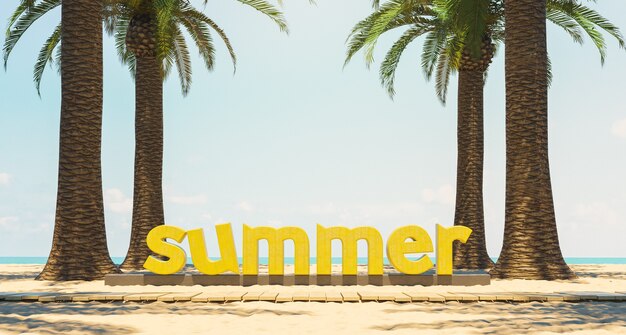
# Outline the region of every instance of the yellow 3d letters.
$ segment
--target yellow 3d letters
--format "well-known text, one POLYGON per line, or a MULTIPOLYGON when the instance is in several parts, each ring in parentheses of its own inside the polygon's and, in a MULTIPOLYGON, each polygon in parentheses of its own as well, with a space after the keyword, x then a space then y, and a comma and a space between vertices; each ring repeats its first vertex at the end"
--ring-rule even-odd
POLYGON ((371 227, 358 227, 353 229, 349 229, 344 227, 334 227, 326 228, 318 224, 317 227, 317 274, 322 275, 327 275, 331 274, 331 243, 333 239, 337 239, 341 240, 342 246, 342 271, 344 275, 357 275, 357 240, 362 239, 367 240, 368 250, 368 274, 373 275, 383 275, 383 242, 380 233, 375 229, 371 227))
POLYGON ((437 224, 437 258, 436 263, 437 271, 437 275, 452 275, 453 265, 453 255, 452 248, 454 240, 458 240, 465 243, 473 231, 469 228, 464 226, 455 226, 447 228, 437 224))
MULTIPOLYGON (((208 257, 203 229, 195 229, 187 231, 177 227, 161 225, 151 230, 146 239, 147 245, 153 253, 164 256, 160 258, 149 256, 143 266, 153 273, 165 275, 179 272, 186 265, 186 254, 183 248, 165 240, 170 239, 180 244, 187 235, 194 266, 201 272, 208 275, 215 275, 227 272, 239 273, 239 264, 231 225, 228 223, 215 226, 221 259, 216 261, 212 260, 208 257)), ((259 240, 266 240, 269 247, 269 275, 284 275, 284 244, 286 240, 292 240, 295 247, 295 275, 309 275, 310 242, 307 234, 303 229, 296 227, 271 228, 243 226, 243 275, 257 275, 259 264, 259 240)), ((347 228, 343 227, 324 227, 317 224, 317 275, 331 275, 331 256, 332 240, 340 240, 342 247, 342 274, 347 275, 357 275, 357 245, 359 239, 367 241, 368 275, 383 275, 383 240, 376 228, 368 227, 347 228)), ((400 272, 413 275, 422 273, 431 269, 433 264, 429 256, 425 254, 416 260, 407 259, 407 254, 428 253, 433 252, 433 243, 427 232, 419 226, 413 225, 398 228, 391 233, 387 242, 387 256, 392 265, 400 272)), ((444 227, 437 224, 436 249, 436 271, 438 275, 451 275, 453 270, 453 241, 466 242, 473 231, 465 226, 444 227)))
POLYGON ((202 229, 195 229, 187 232, 191 253, 192 261, 197 270, 205 274, 212 275, 220 274, 229 271, 235 273, 239 273, 239 267, 232 230, 230 224, 221 224, 216 226, 217 237, 220 250, 221 260, 217 261, 213 261, 208 258, 207 251, 203 231, 202 229))
POLYGON ((399 271, 406 274, 420 274, 429 270, 434 266, 428 255, 425 255, 416 261, 412 261, 406 258, 405 254, 414 253, 425 253, 433 251, 433 247, 432 242, 427 232, 422 228, 418 226, 406 226, 397 229, 392 233, 387 242, 387 256, 392 265, 399 271), (412 240, 409 242, 405 241, 408 239, 412 240))
POLYGON ((259 240, 263 239, 267 240, 269 249, 269 275, 282 275, 284 272, 284 244, 285 240, 290 239, 294 241, 295 249, 295 275, 309 275, 309 240, 307 234, 303 229, 295 227, 271 228, 273 227, 251 227, 244 224, 243 239, 243 275, 254 275, 258 274, 258 244, 259 240))
POLYGON ((148 257, 144 264, 144 268, 156 274, 172 274, 180 271, 186 265, 186 255, 184 250, 178 246, 165 241, 166 237, 172 239, 179 243, 183 240, 186 234, 185 230, 173 226, 161 225, 152 229, 147 236, 147 244, 150 250, 169 259, 165 261, 160 260, 152 256, 148 257))

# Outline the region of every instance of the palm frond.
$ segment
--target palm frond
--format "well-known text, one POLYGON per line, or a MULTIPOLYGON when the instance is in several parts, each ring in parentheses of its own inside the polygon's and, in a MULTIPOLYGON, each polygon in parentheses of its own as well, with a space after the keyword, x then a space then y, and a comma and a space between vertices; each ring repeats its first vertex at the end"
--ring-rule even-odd
POLYGON ((425 77, 429 80, 431 79, 433 72, 436 67, 439 57, 442 51, 446 41, 446 31, 443 29, 435 29, 427 34, 423 45, 422 52, 422 59, 421 64, 424 71, 425 77))
POLYGON ((3 46, 4 58, 4 65, 6 70, 6 68, 9 56, 16 44, 31 25, 38 19, 53 9, 60 5, 61 0, 42 0, 42 2, 31 7, 20 15, 8 32, 3 46))
POLYGON ((37 60, 34 67, 34 72, 33 76, 37 92, 41 97, 40 86, 44 70, 49 61, 54 61, 53 56, 55 48, 58 46, 61 39, 61 24, 58 24, 51 35, 46 41, 40 51, 38 55, 37 60))
POLYGON ((467 49, 471 51, 474 57, 479 57, 481 44, 484 36, 487 32, 487 22, 489 19, 490 5, 490 1, 478 0, 468 1, 470 0, 435 0, 435 3, 440 7, 442 12, 450 16, 450 21, 455 31, 465 36, 465 44, 467 49))
POLYGON ((435 86, 437 95, 441 103, 445 105, 451 74, 455 72, 458 68, 462 51, 466 46, 464 42, 465 41, 464 36, 453 34, 448 36, 440 54, 435 74, 435 86))
POLYGON ((209 30, 206 25, 200 24, 195 20, 192 19, 188 16, 179 17, 181 24, 186 28, 193 41, 194 41, 198 48, 200 55, 203 59, 206 67, 209 71, 213 70, 214 65, 215 51, 212 38, 209 30))
POLYGON ((186 96, 189 91, 192 79, 191 58, 186 44, 185 39, 180 30, 177 26, 173 26, 174 38, 172 41, 172 47, 171 49, 174 56, 174 62, 177 68, 179 75, 180 82, 183 95, 186 96))
POLYGON ((199 22, 203 23, 207 25, 217 32, 217 33, 223 41, 228 51, 230 56, 233 63, 234 68, 236 71, 236 61, 237 63, 236 55, 232 46, 225 32, 211 19, 202 13, 195 10, 191 10, 187 11, 183 11, 182 14, 199 22))
POLYGON ((372 60, 372 52, 378 38, 384 33, 388 31, 405 25, 421 23, 430 20, 427 16, 432 14, 426 11, 419 10, 419 7, 409 7, 401 0, 396 0, 393 2, 386 3, 375 12, 357 23, 352 29, 346 40, 348 46, 344 63, 344 67, 348 64, 354 55, 365 46, 367 46, 366 57, 372 60))
POLYGON ((264 14, 277 24, 280 30, 288 33, 288 27, 285 19, 283 13, 274 6, 268 2, 264 0, 236 0, 241 3, 249 6, 264 14))
POLYGON ((625 48, 625 42, 619 28, 614 25, 597 12, 577 2, 569 0, 548 0, 547 5, 548 10, 559 12, 569 17, 581 27, 593 42, 600 53, 601 62, 603 65, 606 57, 606 43, 604 38, 600 32, 596 27, 600 28, 616 38, 621 48, 625 48))
POLYGON ((568 33, 576 43, 582 44, 583 40, 582 33, 579 26, 575 20, 561 12, 554 10, 547 10, 547 19, 553 23, 560 27, 568 33))
POLYGON ((29 11, 33 8, 35 4, 35 0, 22 0, 18 6, 9 18, 7 28, 6 35, 8 35, 11 27, 22 14, 28 11, 29 11))
POLYGON ((407 46, 416 38, 428 31, 428 27, 418 26, 414 26, 403 33, 401 37, 396 41, 386 55, 381 65, 379 72, 381 83, 387 90, 390 97, 393 98, 395 93, 394 84, 396 70, 400 59, 407 46))

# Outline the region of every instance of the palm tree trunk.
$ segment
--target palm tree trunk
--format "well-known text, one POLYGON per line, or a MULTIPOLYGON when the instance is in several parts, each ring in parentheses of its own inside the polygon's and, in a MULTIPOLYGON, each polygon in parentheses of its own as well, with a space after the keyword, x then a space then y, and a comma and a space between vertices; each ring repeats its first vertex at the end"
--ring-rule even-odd
POLYGON ((62 22, 61 71, 62 91, 58 185, 55 224, 52 247, 47 263, 37 279, 46 280, 93 280, 103 278, 105 274, 119 272, 110 258, 107 245, 104 218, 101 173, 102 79, 102 32, 101 5, 98 1, 88 0, 63 0, 62 9, 62 22))
POLYGON ((494 266, 486 250, 484 222, 483 199, 483 169, 484 147, 483 102, 484 72, 480 70, 459 70, 457 142, 458 142, 457 165, 456 203, 454 224, 468 227, 472 229, 472 234, 466 243, 455 242, 454 249, 454 267, 464 269, 485 269, 494 266))
POLYGON ((148 256, 152 254, 146 244, 146 238, 151 229, 164 223, 163 197, 162 190, 163 136, 162 76, 160 64, 155 56, 147 56, 145 57, 137 57, 136 76, 136 104, 135 137, 136 142, 135 153, 134 193, 131 238, 128 253, 121 267, 126 270, 140 270, 148 256))
POLYGON ((545 279, 549 280, 574 278, 576 276, 566 264, 561 253, 557 232, 550 178, 548 152, 546 15, 546 0, 507 0, 505 4, 506 8, 506 47, 505 60, 506 82, 506 193, 504 242, 502 251, 494 268, 491 272, 492 276, 501 278, 545 279))

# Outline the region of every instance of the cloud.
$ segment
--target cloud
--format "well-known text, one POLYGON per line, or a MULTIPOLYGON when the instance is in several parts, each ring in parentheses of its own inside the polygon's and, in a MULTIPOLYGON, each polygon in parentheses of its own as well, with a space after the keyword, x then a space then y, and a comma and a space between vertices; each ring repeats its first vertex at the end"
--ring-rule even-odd
POLYGON ((246 212, 250 212, 254 210, 254 208, 250 203, 246 201, 241 201, 243 202, 238 203, 235 207, 239 210, 246 212))
POLYGON ((16 223, 19 221, 19 218, 14 216, 11 216, 7 217, 0 217, 0 230, 7 231, 17 231, 19 227, 16 223))
POLYGON ((168 198, 171 203, 185 205, 194 205, 207 203, 208 199, 206 195, 200 194, 201 195, 185 196, 171 196, 168 198))
POLYGON ((422 190, 422 198, 424 202, 431 203, 436 203, 444 205, 453 205, 455 202, 455 193, 453 187, 449 184, 441 186, 435 190, 430 188, 422 190))
POLYGON ((622 119, 622 120, 615 121, 612 125, 612 129, 611 130, 613 135, 620 138, 626 139, 626 119, 622 119))
POLYGON ((115 213, 127 213, 132 211, 133 199, 125 196, 122 191, 116 188, 114 188, 105 190, 104 195, 105 207, 115 213))
POLYGON ((47 218, 41 219, 37 219, 36 222, 26 222, 15 216, 10 216, 6 217, 0 217, 0 231, 11 233, 19 232, 21 234, 32 234, 43 233, 51 231, 53 224, 53 218, 50 222, 47 218))
POLYGON ((583 223, 587 224, 596 225, 619 225, 618 213, 609 205, 603 202, 595 202, 590 204, 580 204, 576 206, 575 213, 576 219, 583 223))
POLYGON ((0 173, 0 185, 8 185, 10 181, 12 176, 10 174, 6 173, 0 173))

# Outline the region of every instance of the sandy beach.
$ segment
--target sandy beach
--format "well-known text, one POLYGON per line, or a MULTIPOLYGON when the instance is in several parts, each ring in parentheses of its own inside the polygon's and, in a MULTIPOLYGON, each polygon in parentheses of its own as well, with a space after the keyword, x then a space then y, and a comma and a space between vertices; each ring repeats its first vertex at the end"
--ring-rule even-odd
MULTIPOLYGON (((424 334, 626 334, 626 302, 583 302, 577 303, 555 302, 504 303, 490 302, 460 303, 455 302, 439 303, 328 303, 306 302, 275 303, 267 302, 238 302, 222 304, 185 302, 179 303, 102 303, 98 302, 46 303, 0 302, 0 334, 244 334, 290 334, 296 332, 304 334, 413 334, 417 332, 424 334)), ((572 281, 493 280, 490 286, 455 287, 447 286, 411 287, 413 291, 434 292, 519 292, 602 291, 607 292, 626 291, 626 265, 574 265, 580 279, 572 281)), ((37 265, 0 265, 0 292, 181 292, 196 291, 211 292, 243 290, 243 287, 112 286, 104 286, 103 281, 87 282, 49 282, 32 280, 43 266, 37 265)), ((256 287, 244 288, 250 290, 269 290, 277 292, 314 291, 328 292, 353 288, 330 286, 270 286, 256 287)), ((390 286, 379 287, 367 286, 367 290, 378 292, 392 292, 407 288, 390 286)))

